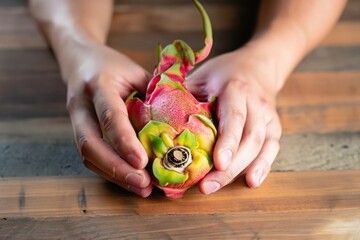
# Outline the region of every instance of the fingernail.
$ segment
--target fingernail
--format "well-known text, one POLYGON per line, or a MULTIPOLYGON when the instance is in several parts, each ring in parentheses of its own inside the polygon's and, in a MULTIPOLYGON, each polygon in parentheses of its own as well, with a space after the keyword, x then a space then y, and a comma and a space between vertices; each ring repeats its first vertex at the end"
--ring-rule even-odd
POLYGON ((219 157, 221 162, 225 169, 226 168, 229 166, 229 165, 232 158, 232 151, 230 149, 226 149, 226 150, 221 151, 219 157))
POLYGON ((126 183, 127 183, 134 186, 141 186, 142 183, 144 178, 142 175, 135 173, 129 173, 125 178, 126 183))
POLYGON ((210 194, 215 192, 220 189, 220 184, 218 182, 214 181, 208 181, 204 183, 204 186, 205 194, 210 194))
POLYGON ((255 178, 258 183, 259 187, 261 185, 265 178, 266 177, 264 173, 264 169, 262 168, 258 168, 260 169, 256 170, 255 174, 255 178))

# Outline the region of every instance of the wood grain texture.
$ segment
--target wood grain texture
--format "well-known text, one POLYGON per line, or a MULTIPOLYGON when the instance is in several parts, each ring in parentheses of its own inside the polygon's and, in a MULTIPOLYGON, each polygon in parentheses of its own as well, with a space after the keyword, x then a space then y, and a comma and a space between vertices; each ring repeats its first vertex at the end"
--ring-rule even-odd
POLYGON ((328 72, 301 72, 293 73, 286 82, 277 99, 277 104, 279 108, 288 108, 302 106, 323 106, 330 105, 334 106, 338 104, 348 104, 348 105, 360 103, 360 71, 342 71, 336 72, 330 71, 328 72))
MULTIPOLYGON (((299 72, 292 74, 278 98, 278 109, 285 134, 308 132, 315 132, 360 131, 360 71, 341 71, 339 72, 299 72)), ((21 128, 24 134, 35 134, 30 129, 39 129, 44 122, 49 121, 49 126, 43 125, 48 130, 54 125, 50 118, 55 117, 54 124, 59 118, 67 118, 68 114, 65 107, 66 91, 65 87, 61 81, 55 66, 48 63, 43 65, 43 70, 37 69, 37 65, 26 64, 28 58, 27 54, 20 54, 7 62, 2 68, 4 77, 0 75, 0 119, 4 120, 3 133, 7 132, 9 137, 13 128, 15 136, 20 131, 13 125, 17 122, 9 119, 19 118, 23 124, 29 124, 30 128, 21 128), (37 123, 25 119, 45 118, 37 123), (17 70, 10 65, 15 62, 19 63, 17 70)), ((42 61, 51 60, 51 56, 39 54, 37 50, 34 54, 38 59, 43 57, 42 61)))
POLYGON ((149 199, 140 198, 124 190, 97 177, 43 177, 21 178, 0 178, 0 217, 65 216, 82 216, 86 210, 85 214, 97 216, 102 215, 124 215, 133 214, 142 215, 165 214, 215 214, 262 211, 268 212, 287 211, 318 211, 347 209, 352 210, 360 210, 360 177, 359 170, 339 171, 289 172, 280 172, 272 173, 260 189, 251 189, 245 186, 244 179, 241 178, 221 191, 208 196, 201 195, 196 188, 190 189, 183 199, 174 200, 165 198, 159 191, 155 191, 149 199))
POLYGON ((310 72, 323 71, 331 71, 329 72, 338 71, 349 71, 358 70, 360 67, 360 49, 358 46, 340 47, 331 47, 321 46, 315 49, 302 60, 295 70, 296 71, 310 72))
POLYGON ((289 134, 283 136, 280 141, 281 146, 280 151, 271 168, 275 171, 298 171, 321 170, 348 169, 360 169, 360 149, 359 145, 360 141, 360 132, 339 132, 335 133, 311 133, 289 134))
POLYGON ((247 212, 224 214, 202 215, 148 215, 144 216, 134 215, 109 216, 55 217, 20 218, 6 218, 0 219, 0 238, 5 239, 78 239, 201 239, 274 239, 278 240, 299 239, 319 239, 334 240, 343 239, 356 240, 360 237, 359 228, 359 211, 337 210, 330 211, 302 212, 295 211, 277 212, 257 212, 251 213, 247 212))
POLYGON ((96 177, 88 177, 58 178, 54 177, 40 178, 3 178, 0 182, 0 213, 1 219, 0 238, 36 236, 38 238, 58 239, 66 237, 74 238, 81 237, 87 239, 99 232, 104 240, 115 237, 142 238, 158 237, 173 238, 202 238, 207 239, 245 237, 291 237, 359 237, 360 215, 360 171, 353 170, 349 171, 306 172, 298 173, 272 173, 260 189, 250 189, 245 186, 243 179, 240 179, 218 193, 205 197, 192 188, 182 200, 166 199, 157 191, 148 199, 143 199, 130 194, 96 177))
MULTIPOLYGON (((172 36, 167 38, 161 39, 161 42, 168 39, 183 38, 189 42, 187 35, 194 35, 190 40, 196 43, 201 43, 202 37, 201 21, 198 13, 191 3, 186 1, 175 7, 164 2, 156 4, 147 2, 126 2, 116 5, 108 41, 111 46, 122 46, 122 49, 126 49, 129 45, 141 47, 145 43, 148 47, 151 43, 151 48, 160 41, 157 35, 166 34, 172 36), (132 41, 125 41, 120 37, 126 37, 131 34, 138 33, 132 38, 142 39, 146 38, 148 41, 131 45, 132 41), (172 27, 176 24, 176 28, 172 27)), ((258 7, 256 1, 229 1, 225 2, 213 1, 207 1, 205 5, 213 22, 215 38, 215 45, 225 46, 230 45, 227 50, 241 46, 251 35, 255 22, 255 17, 258 7)), ((26 48, 45 49, 48 47, 46 43, 37 28, 27 9, 23 6, 16 7, 0 7, 0 49, 22 49, 26 48)), ((359 24, 354 16, 359 12, 360 5, 355 1, 350 1, 343 14, 344 18, 338 23, 327 37, 323 40, 322 45, 354 45, 359 43, 359 24)))
POLYGON ((347 0, 347 5, 345 7, 344 11, 341 16, 340 19, 340 21, 359 21, 360 19, 360 1, 358 0, 349 0, 348 2, 347 0))
POLYGON ((283 128, 283 131, 289 134, 299 133, 306 132, 316 132, 318 133, 350 131, 360 131, 359 121, 360 117, 360 104, 349 104, 351 105, 319 106, 312 106, 298 107, 286 109, 279 109, 278 111, 283 128))
POLYGON ((299 72, 292 74, 282 90, 278 96, 278 110, 282 124, 284 133, 289 134, 308 132, 316 132, 320 133, 341 131, 360 131, 360 73, 348 71, 344 72, 299 72))
POLYGON ((359 45, 360 43, 360 23, 358 22, 352 21, 354 22, 341 22, 337 23, 331 31, 325 38, 322 42, 321 45, 325 46, 336 45, 345 45, 343 46, 359 45))
MULTIPOLYGON (((201 17, 197 10, 191 2, 188 2, 189 4, 180 5, 175 7, 172 5, 163 4, 155 5, 138 5, 134 6, 126 4, 116 6, 111 26, 111 32, 120 32, 124 33, 131 32, 168 32, 172 33, 193 32, 195 31, 202 32, 202 26, 201 17)), ((248 0, 248 4, 242 4, 239 0, 238 4, 234 3, 225 3, 221 2, 210 4, 207 2, 204 3, 204 7, 212 20, 212 26, 214 31, 223 30, 241 30, 243 31, 254 25, 255 21, 255 16, 257 12, 257 6, 256 1, 250 2, 248 0)))
MULTIPOLYGON (((44 121, 40 121, 43 126, 36 124, 32 125, 24 123, 23 128, 19 122, 6 126, 14 126, 19 129, 10 133, 0 131, 0 161, 2 165, 0 169, 0 177, 33 176, 90 175, 90 172, 83 165, 81 161, 80 155, 73 140, 70 125, 67 135, 60 131, 65 128, 61 123, 57 124, 50 124, 44 121), (34 130, 28 131, 20 131, 23 129, 30 128, 34 125, 34 130), (58 127, 59 130, 53 130, 58 127), (51 126, 51 130, 47 131, 51 126)), ((307 133, 286 135, 282 136, 280 143, 281 149, 272 166, 272 171, 298 171, 321 170, 348 169, 360 169, 360 150, 359 146, 360 138, 360 132, 345 132, 341 133, 307 133)))

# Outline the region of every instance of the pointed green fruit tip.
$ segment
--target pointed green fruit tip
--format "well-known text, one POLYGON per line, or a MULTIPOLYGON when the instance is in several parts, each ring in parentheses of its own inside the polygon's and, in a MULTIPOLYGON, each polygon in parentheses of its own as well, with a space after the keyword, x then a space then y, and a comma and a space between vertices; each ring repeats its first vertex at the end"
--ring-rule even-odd
POLYGON ((181 146, 185 146, 189 148, 189 149, 193 149, 196 148, 196 144, 197 144, 196 140, 196 136, 190 130, 186 129, 181 132, 181 133, 175 140, 177 144, 181 146))
POLYGON ((161 60, 161 57, 162 47, 160 43, 158 43, 157 46, 156 50, 158 62, 162 61, 161 60))
POLYGON ((161 76, 160 81, 155 85, 158 86, 165 84, 169 86, 171 86, 176 89, 180 90, 184 92, 187 92, 185 88, 181 85, 182 84, 176 81, 174 81, 165 74, 167 73, 162 73, 161 76))

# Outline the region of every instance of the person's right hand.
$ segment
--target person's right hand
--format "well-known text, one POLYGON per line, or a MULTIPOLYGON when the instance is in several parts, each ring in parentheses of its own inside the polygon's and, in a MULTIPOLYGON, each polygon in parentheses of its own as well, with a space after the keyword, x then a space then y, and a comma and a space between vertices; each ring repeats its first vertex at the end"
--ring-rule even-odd
POLYGON ((106 46, 96 43, 79 44, 76 48, 71 48, 73 52, 68 55, 69 59, 62 68, 67 70, 63 74, 68 87, 67 100, 67 108, 70 115, 76 142, 85 166, 106 179, 122 187, 143 197, 149 196, 152 190, 151 181, 148 172, 144 169, 148 161, 147 155, 138 139, 128 118, 127 111, 124 101, 133 90, 145 91, 150 75, 142 68, 127 57, 106 46))

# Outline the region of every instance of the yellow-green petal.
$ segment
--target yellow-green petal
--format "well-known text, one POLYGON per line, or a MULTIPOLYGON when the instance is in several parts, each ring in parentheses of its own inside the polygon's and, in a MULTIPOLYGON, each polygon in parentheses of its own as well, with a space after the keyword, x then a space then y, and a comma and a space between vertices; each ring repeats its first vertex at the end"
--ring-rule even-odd
POLYGON ((149 134, 149 136, 151 143, 151 147, 153 152, 156 156, 157 157, 162 159, 166 153, 168 149, 161 138, 152 134, 149 134))
POLYGON ((152 149, 150 136, 151 134, 155 136, 161 136, 162 133, 165 133, 170 137, 168 138, 173 139, 177 134, 177 132, 169 125, 165 123, 152 120, 150 120, 138 134, 139 139, 146 151, 149 158, 153 158, 153 153, 152 149))
POLYGON ((185 182, 188 178, 190 176, 186 173, 187 174, 180 173, 170 170, 165 169, 161 163, 161 159, 157 158, 153 161, 153 163, 152 168, 154 176, 158 179, 160 187, 161 186, 165 186, 169 184, 176 184, 185 182))
POLYGON ((186 129, 184 130, 183 130, 179 136, 174 140, 178 146, 184 146, 190 148, 188 149, 192 149, 196 148, 197 145, 195 133, 194 135, 190 130, 186 129))

